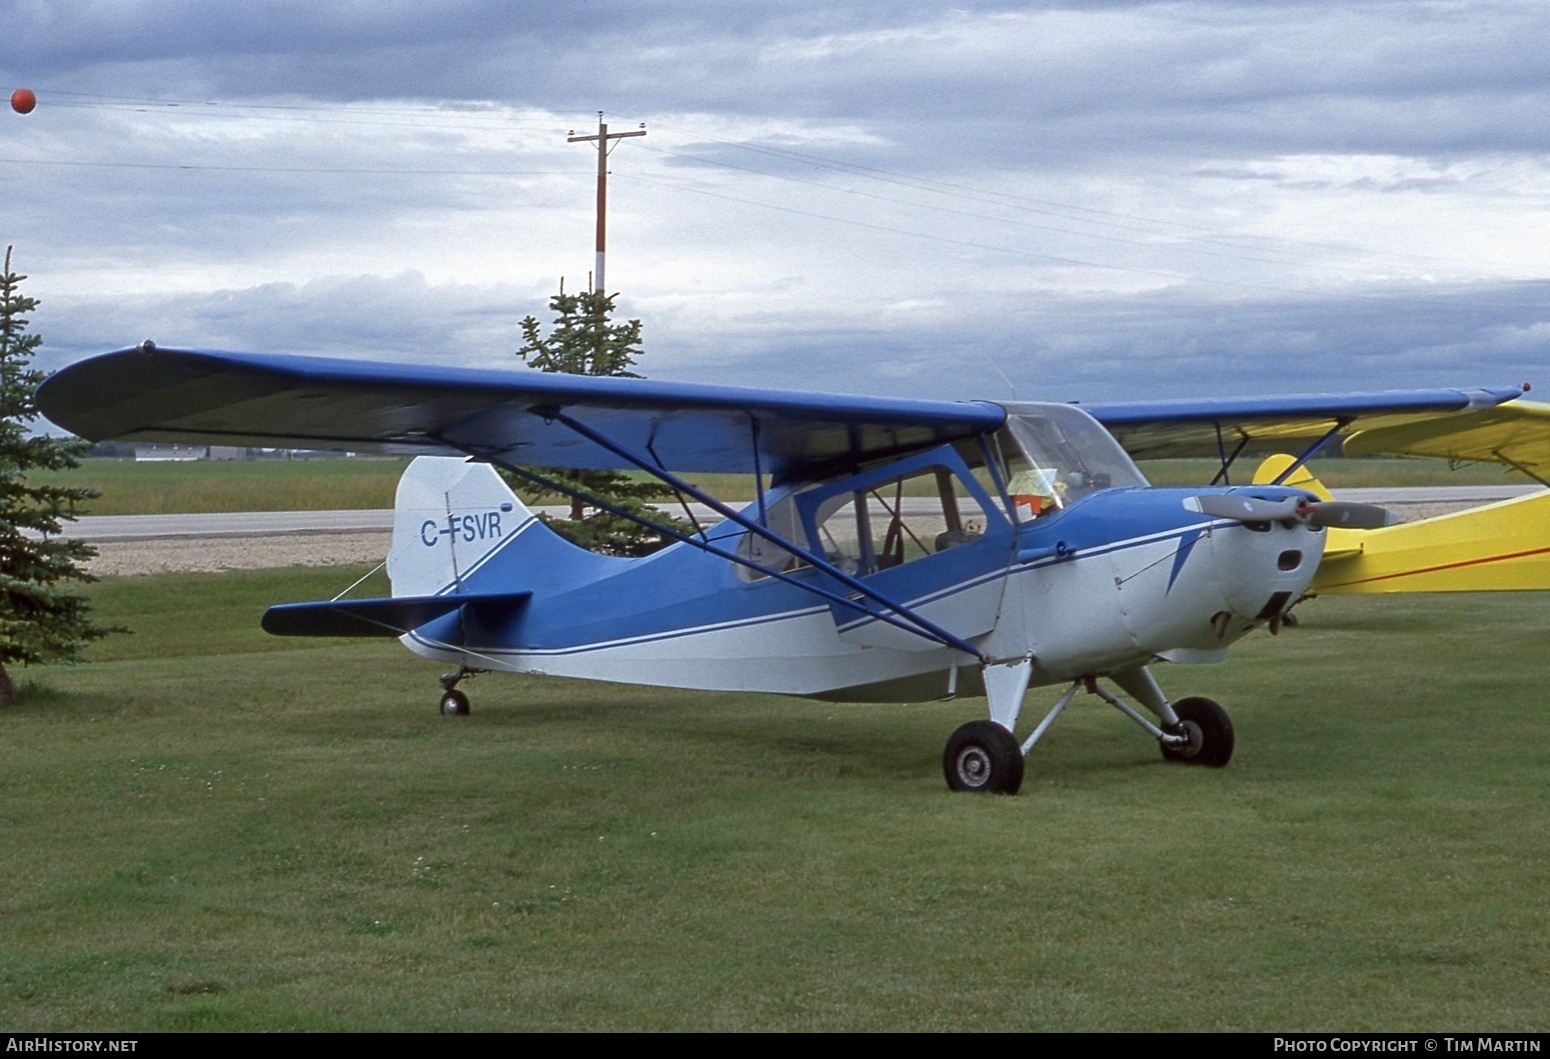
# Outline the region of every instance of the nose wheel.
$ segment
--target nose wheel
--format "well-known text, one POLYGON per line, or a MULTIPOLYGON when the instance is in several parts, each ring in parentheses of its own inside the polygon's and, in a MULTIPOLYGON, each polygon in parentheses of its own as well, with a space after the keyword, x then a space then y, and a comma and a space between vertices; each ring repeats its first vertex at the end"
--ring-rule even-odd
POLYGON ((1227 712, 1213 700, 1202 697, 1189 697, 1171 704, 1179 722, 1173 733, 1185 735, 1185 742, 1178 744, 1160 743, 1162 755, 1168 761, 1210 767, 1222 767, 1228 764, 1233 754, 1235 742, 1233 726, 1227 712))

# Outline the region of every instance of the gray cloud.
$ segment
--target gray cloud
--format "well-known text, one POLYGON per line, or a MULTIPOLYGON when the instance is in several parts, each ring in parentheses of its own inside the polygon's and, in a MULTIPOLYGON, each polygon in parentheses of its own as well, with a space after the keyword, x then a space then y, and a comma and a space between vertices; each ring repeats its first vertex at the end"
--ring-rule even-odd
POLYGON ((155 96, 200 91, 231 99, 298 97, 339 101, 427 99, 491 100, 584 115, 596 107, 636 116, 693 111, 873 122, 903 154, 931 143, 983 158, 1004 149, 1010 129, 1033 148, 1068 161, 1103 153, 1385 152, 1538 151, 1547 145, 1543 114, 1550 75, 1540 56, 1550 30, 1550 11, 1536 3, 1367 3, 971 4, 948 9, 926 3, 701 5, 619 2, 563 6, 470 0, 443 5, 348 6, 275 3, 218 7, 165 0, 135 4, 16 4, 0 52, 0 66, 58 89, 155 96))
MULTIPOLYGON (((1332 390, 1515 384, 1526 379, 1550 386, 1550 281, 1368 296, 1202 302, 1172 294, 1045 301, 976 328, 936 322, 907 329, 846 326, 841 322, 806 327, 789 320, 774 334, 747 320, 727 334, 709 336, 694 326, 692 312, 646 318, 644 370, 652 377, 877 394, 991 399, 1009 396, 1000 375, 1009 376, 1022 399, 1101 400, 1332 390)), ((41 364, 50 368, 103 349, 101 335, 125 346, 146 337, 184 345, 516 369, 520 318, 531 313, 548 323, 545 295, 504 286, 433 285, 414 272, 399 275, 339 277, 170 297, 131 307, 112 300, 40 308, 34 323, 47 340, 41 364)), ((1004 305, 987 298, 964 309, 1004 311, 1004 305)))
POLYGON ((559 273, 578 281, 590 265, 590 159, 562 135, 602 107, 619 123, 648 119, 653 134, 616 157, 610 273, 646 319, 652 375, 865 392, 994 396, 1004 390, 990 358, 1029 396, 1100 398, 1515 381, 1543 362, 1546 199, 1549 9, 1537 3, 1286 2, 871 4, 498 3, 209 6, 169 0, 75 5, 36 1, 5 4, 0 69, 44 94, 34 116, 0 115, 0 152, 12 176, 2 223, 35 279, 51 364, 151 335, 163 343, 505 365, 521 315, 540 310, 559 273), (219 100, 215 108, 130 101, 219 100))

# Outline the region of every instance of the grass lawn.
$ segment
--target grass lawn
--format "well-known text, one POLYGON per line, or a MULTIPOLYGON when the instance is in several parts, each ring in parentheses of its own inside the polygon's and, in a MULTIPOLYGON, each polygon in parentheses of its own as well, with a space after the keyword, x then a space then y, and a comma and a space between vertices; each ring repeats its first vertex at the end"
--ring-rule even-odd
MULTIPOLYGON (((1239 754, 1225 771, 1164 765, 1153 743, 1114 711, 1080 700, 1035 752, 1017 798, 950 796, 939 774, 943 740, 984 702, 878 707, 487 676, 468 683, 474 715, 446 720, 435 712, 437 669, 391 644, 277 640, 256 629, 264 603, 327 596, 361 573, 336 568, 109 580, 93 589, 102 617, 141 630, 98 646, 94 665, 26 671, 27 699, 0 715, 0 1023, 13 1030, 756 1029, 1542 1029, 1550 1001, 1550 756, 1542 690, 1550 675, 1550 612, 1538 594, 1329 600, 1304 606, 1302 627, 1249 640, 1221 667, 1161 668, 1169 692, 1218 697, 1234 714, 1239 754)), ((1030 716, 1054 697, 1048 689, 1030 695, 1030 716)))

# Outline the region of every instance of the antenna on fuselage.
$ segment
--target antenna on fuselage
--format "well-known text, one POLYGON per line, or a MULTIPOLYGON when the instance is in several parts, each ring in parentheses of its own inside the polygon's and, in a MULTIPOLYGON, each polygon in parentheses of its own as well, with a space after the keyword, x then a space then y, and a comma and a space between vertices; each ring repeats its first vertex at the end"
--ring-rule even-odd
POLYGON ((1009 388, 1012 400, 1017 400, 1017 394, 1015 385, 999 366, 989 353, 981 351, 997 374, 1009 388))

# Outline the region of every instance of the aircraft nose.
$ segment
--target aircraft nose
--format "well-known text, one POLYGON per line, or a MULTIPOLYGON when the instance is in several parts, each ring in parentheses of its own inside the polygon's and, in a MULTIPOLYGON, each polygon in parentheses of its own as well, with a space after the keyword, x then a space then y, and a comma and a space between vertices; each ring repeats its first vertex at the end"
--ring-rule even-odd
POLYGON ((1252 624, 1275 619, 1300 597, 1314 576, 1322 556, 1325 532, 1296 520, 1261 523, 1241 523, 1212 527, 1211 545, 1219 581, 1228 609, 1228 618, 1217 617, 1217 623, 1252 624))

